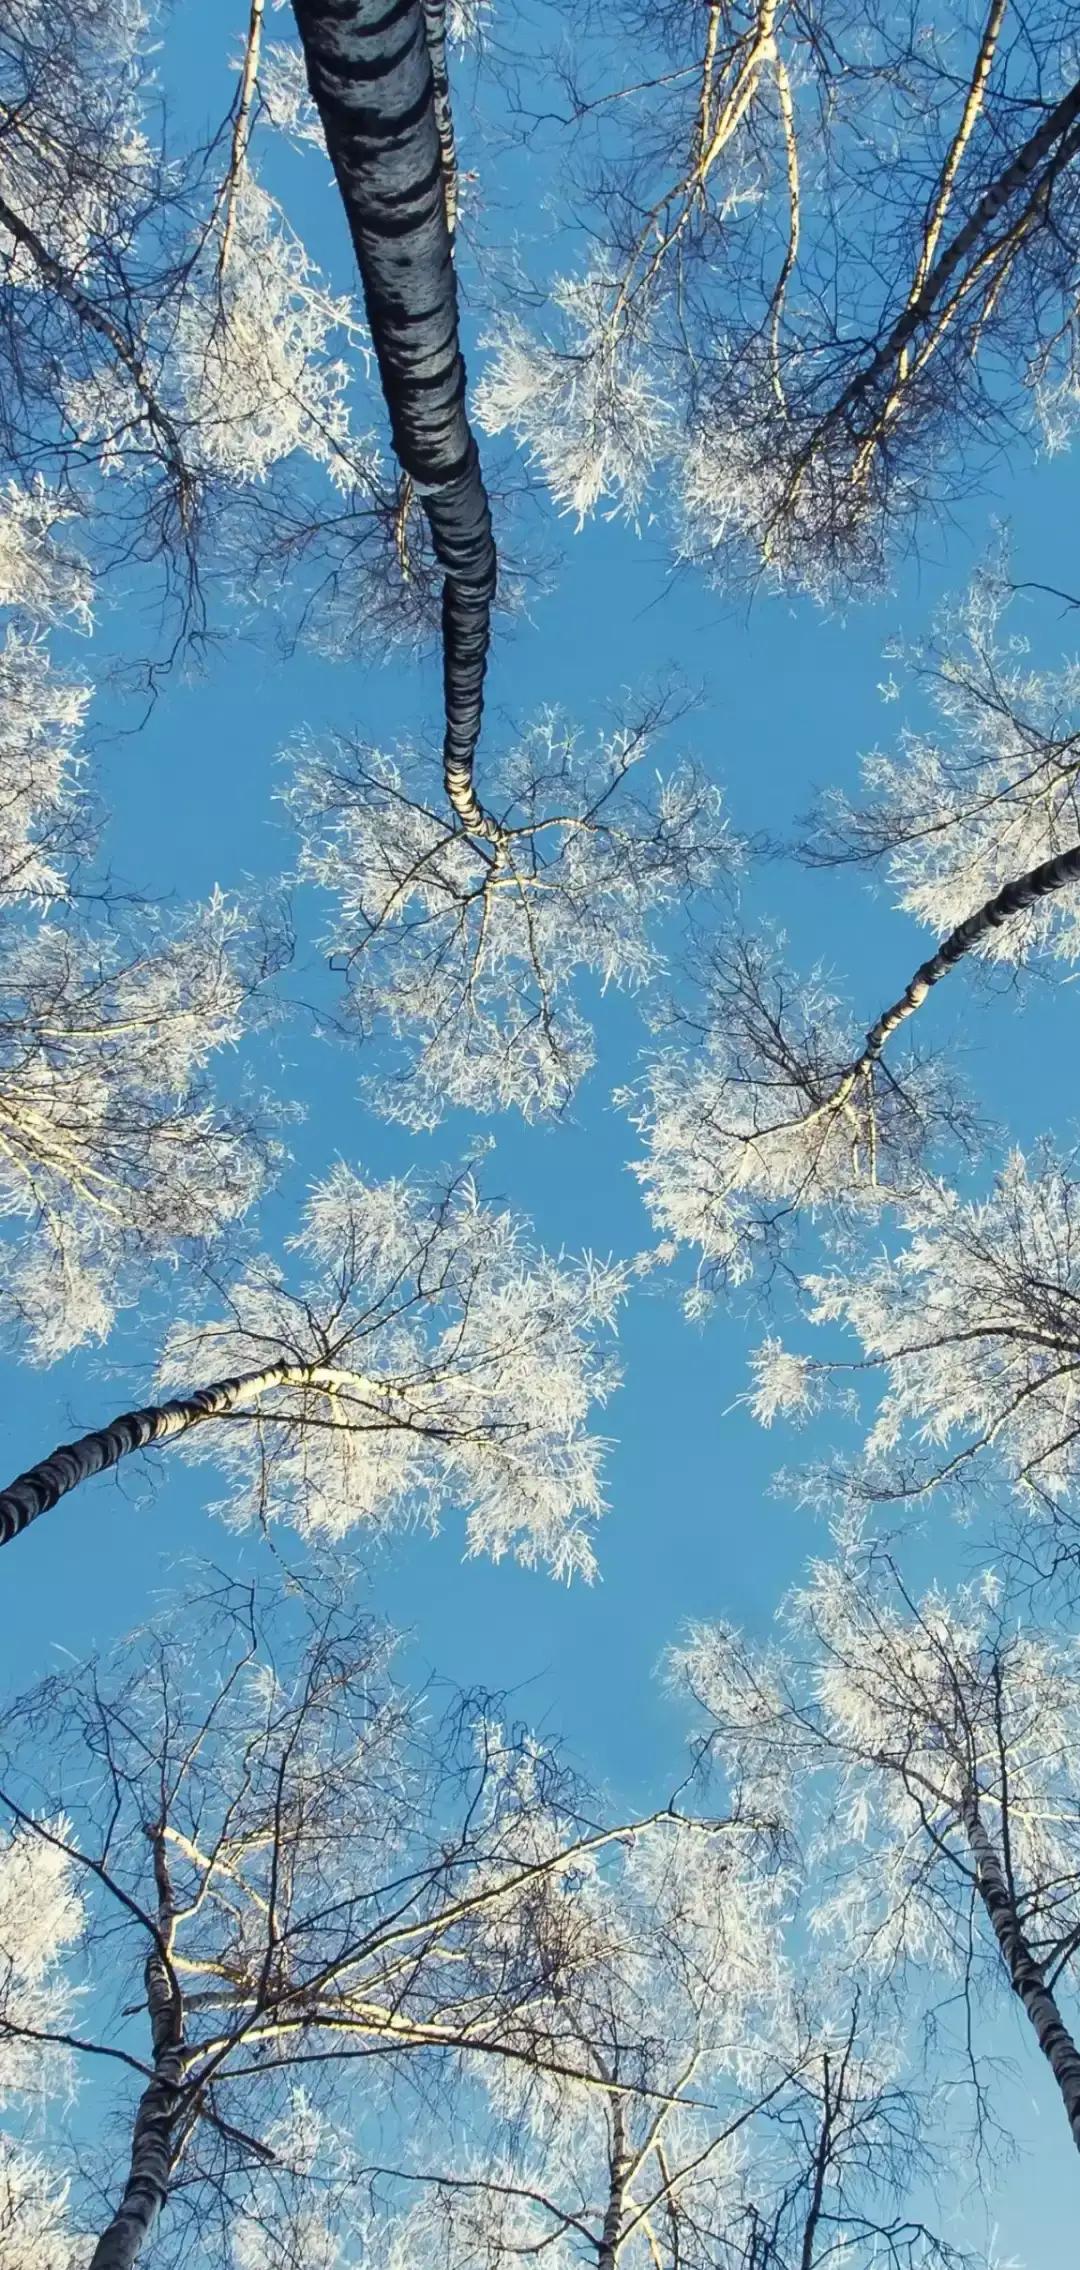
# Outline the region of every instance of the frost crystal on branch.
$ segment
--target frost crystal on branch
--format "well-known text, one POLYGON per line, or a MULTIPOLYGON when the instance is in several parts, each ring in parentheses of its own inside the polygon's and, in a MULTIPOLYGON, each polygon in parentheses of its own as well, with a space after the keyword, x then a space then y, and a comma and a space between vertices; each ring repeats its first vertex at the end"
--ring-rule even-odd
POLYGON ((70 516, 70 510, 38 480, 25 489, 10 481, 0 500, 0 606, 21 609, 35 625, 50 625, 68 617, 83 629, 89 629, 91 614, 91 578, 84 559, 58 541, 55 532, 70 516))
POLYGON ((174 1326, 161 1373, 165 1387, 192 1385, 281 1365, 289 1375, 246 1404, 242 1393, 225 1425, 210 1423, 183 1438, 192 1453, 224 1469, 229 1485, 223 1508, 231 1519, 285 1518, 307 1533, 339 1539, 359 1524, 436 1521, 452 1505, 467 1509, 469 1550, 546 1564, 556 1576, 591 1575, 594 1561, 586 1525, 603 1511, 600 1441, 586 1431, 590 1405, 608 1394, 616 1376, 600 1345, 612 1330, 624 1273, 592 1262, 558 1262, 530 1248, 520 1221, 482 1205, 468 1176, 440 1195, 403 1181, 369 1185, 342 1165, 312 1191, 293 1248, 305 1273, 297 1289, 267 1262, 229 1289, 223 1319, 174 1326))
POLYGON ((723 1283, 743 1283, 760 1258, 775 1255, 792 1233, 801 1209, 874 1210, 920 1177, 926 1145, 955 1112, 955 1103, 932 1068, 916 1065, 900 1079, 850 1081, 851 1041, 845 1038, 838 1003, 819 972, 802 982, 790 977, 779 958, 783 939, 756 941, 733 935, 713 949, 694 1018, 681 1019, 698 1039, 694 1048, 669 1047, 655 1057, 642 1085, 622 1097, 649 1148, 635 1168, 655 1223, 667 1239, 699 1249, 699 1295, 723 1283))
POLYGON ((0 952, 0 1214, 5 1220, 7 1258, 0 1318, 42 1362, 107 1332, 118 1306, 143 1291, 147 1264, 210 1243, 248 1207, 266 1180, 267 1148, 250 1118, 219 1106, 205 1082, 205 1068, 213 1052, 236 1041, 274 950, 248 927, 242 910, 219 895, 198 913, 126 946, 113 934, 97 938, 57 923, 7 937, 0 952))
POLYGON ((612 509, 634 519, 668 443, 666 409, 641 349, 635 350, 609 318, 610 302, 618 295, 612 280, 594 274, 578 280, 560 279, 549 296, 564 318, 565 337, 558 347, 536 338, 517 319, 507 319, 490 342, 493 357, 475 392, 478 421, 492 434, 512 430, 539 468, 558 508, 574 515, 579 527, 604 498, 614 499, 612 509))
POLYGON ((0 2252, 6 2270, 83 2270, 88 2257, 88 2241, 71 2234, 68 2218, 68 2183, 53 2170, 39 2153, 28 2151, 0 2133, 0 2252))
MULTIPOLYGON (((64 1851, 17 1825, 0 1827, 0 2109, 14 2099, 40 2095, 64 2086, 68 2068, 63 2050, 31 2037, 65 2026, 75 1997, 62 1967, 63 1955, 81 1930, 82 1908, 71 1860, 64 1851)), ((0 2233, 3 2229, 3 2176, 0 2172, 0 2233)), ((66 1825, 61 1821, 55 1826, 62 1837, 66 1825)))
POLYGON ((688 766, 638 787, 649 724, 614 731, 591 752, 552 714, 529 732, 485 790, 497 824, 490 840, 465 835, 422 799, 429 768, 423 759, 347 749, 303 755, 288 800, 303 832, 302 872, 336 894, 342 911, 329 941, 345 970, 347 1012, 363 1036, 388 1026, 405 1062, 375 1089, 382 1110, 412 1126, 432 1126, 449 1104, 484 1111, 515 1104, 528 1114, 559 1110, 592 1062, 592 1037, 571 990, 579 972, 630 990, 647 986, 665 966, 655 931, 665 911, 710 883, 735 854, 718 795, 688 766))
MULTIPOLYGON (((1017 879, 1080 843, 1078 712, 1080 708, 1080 666, 1070 660, 1054 672, 1035 667, 1026 639, 1009 628, 1010 593, 1000 570, 978 578, 962 605, 947 612, 927 647, 896 651, 916 686, 927 685, 939 721, 932 731, 905 730, 896 756, 877 751, 863 763, 864 796, 855 804, 837 794, 826 803, 810 852, 815 861, 856 861, 882 865, 901 907, 943 937, 1017 879)), ((1080 892, 1072 886, 1050 893, 979 937, 976 950, 992 960, 1017 962, 1043 950, 1069 962, 1080 956, 1080 892)))
POLYGON ((85 846, 85 829, 77 780, 79 761, 77 743, 90 699, 88 687, 63 678, 52 669, 44 643, 9 623, 0 646, 0 907, 22 900, 45 903, 66 898, 70 860, 85 846))
POLYGON ((172 363, 186 421, 192 428, 191 447, 203 461, 235 482, 262 482, 275 464, 302 450, 347 488, 354 472, 346 396, 350 374, 342 350, 355 345, 358 326, 349 301, 330 294, 275 202, 245 173, 234 196, 227 264, 223 275, 208 266, 199 293, 187 293, 181 306, 172 363))
MULTIPOLYGON (((948 1481, 958 1488, 988 1467, 1037 1512, 1063 1513, 1080 1480, 1080 1426, 1075 1403, 1080 1366, 1080 1189, 1069 1163, 1045 1152, 1030 1162, 1017 1153, 1009 1159, 988 1199, 964 1201, 948 1189, 929 1190, 906 1223, 907 1237, 898 1253, 807 1280, 818 1322, 843 1322, 859 1340, 863 1365, 884 1374, 884 1391, 859 1480, 868 1495, 900 1495, 948 1481)), ((822 1374, 845 1369, 840 1362, 814 1366, 822 1374)))

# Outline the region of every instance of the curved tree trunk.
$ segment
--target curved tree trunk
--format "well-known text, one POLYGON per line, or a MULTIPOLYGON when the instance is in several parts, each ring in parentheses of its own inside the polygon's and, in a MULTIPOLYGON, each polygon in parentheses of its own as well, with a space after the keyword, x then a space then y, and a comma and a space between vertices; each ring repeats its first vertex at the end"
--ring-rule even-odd
POLYGON ((977 1887, 995 1936, 1012 1985, 1056 2079, 1076 2147, 1080 2151, 1080 2051, 1064 2024, 1054 1996, 1046 1984, 1043 1970, 1032 1954, 1022 1930, 1001 1862, 983 1826, 975 1792, 967 1791, 961 1805, 963 1825, 976 1866, 977 1887))
POLYGON ((879 1059, 891 1035, 921 1007, 932 987, 1007 920, 1020 914, 1067 885, 1080 880, 1080 845, 1049 859, 1015 879, 949 933, 936 951, 917 969, 900 997, 882 1013, 866 1035, 862 1052, 849 1069, 825 1108, 845 1102, 857 1083, 879 1059))
POLYGON ((183 1434, 195 1426, 233 1411, 243 1398, 253 1399, 273 1386, 318 1384, 316 1371, 282 1362, 260 1371, 228 1378, 182 1398, 122 1414, 104 1427, 58 1447, 49 1456, 16 1478, 0 1495, 0 1546, 7 1544, 79 1484, 117 1465, 128 1454, 183 1434))
POLYGON ((492 831, 473 786, 473 760, 479 733, 497 563, 487 496, 465 407, 465 368, 460 349, 456 290, 444 174, 449 109, 443 60, 438 112, 425 0, 293 0, 312 97, 318 109, 355 249, 396 454, 428 518, 437 559, 445 572, 442 613, 445 715, 444 780, 453 809, 468 833, 492 831))
POLYGON ((167 2198, 174 2157, 176 2120, 184 2074, 183 2005, 168 1958, 174 1931, 174 1909, 160 1830, 154 1834, 154 1861, 158 1892, 158 1940, 147 1961, 144 1974, 151 2030, 153 2075, 141 2097, 135 2119, 129 2172, 119 2208, 97 2242, 87 2270, 132 2270, 167 2198))

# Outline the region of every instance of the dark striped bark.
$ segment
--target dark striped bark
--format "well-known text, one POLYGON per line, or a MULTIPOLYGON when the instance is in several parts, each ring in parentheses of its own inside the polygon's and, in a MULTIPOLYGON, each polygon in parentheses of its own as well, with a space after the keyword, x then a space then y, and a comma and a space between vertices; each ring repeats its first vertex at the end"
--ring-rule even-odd
POLYGON ((174 1924, 171 1892, 159 1835, 155 1845, 155 1870, 159 1889, 158 1922, 160 1944, 154 1947, 144 1969, 151 2032, 153 2075, 140 2100, 133 2129, 130 2167, 120 2206, 96 2244, 88 2270, 132 2270, 167 2198, 174 2158, 176 2123, 184 2072, 183 2009, 175 1979, 162 1951, 171 1947, 174 1924))
POLYGON ((446 54, 446 0, 424 0, 425 27, 432 72, 434 108, 441 155, 444 196, 448 229, 452 239, 456 228, 458 196, 458 178, 456 150, 446 54))
POLYGON ((256 1373, 240 1375, 211 1385, 187 1397, 123 1414, 102 1428, 58 1448, 20 1476, 0 1496, 0 1546, 7 1543, 82 1482, 113 1467, 131 1453, 189 1431, 193 1427, 231 1411, 242 1397, 251 1399, 271 1386, 302 1383, 311 1375, 283 1363, 256 1373))
POLYGON ((444 571, 442 618, 445 717, 444 778, 451 804, 466 831, 480 834, 490 827, 472 785, 497 566, 488 500, 465 407, 465 382, 433 71, 424 0, 293 0, 312 97, 319 112, 356 254, 396 454, 428 518, 437 559, 444 571))
POLYGON ((823 2059, 823 2108, 814 2158, 810 2197, 803 2233, 799 2270, 814 2270, 817 2237, 824 2203, 826 2182, 832 2157, 832 2137, 833 2107, 831 2093, 830 2061, 827 2053, 823 2059))
POLYGON ((961 1816, 975 1865, 978 1892, 996 1938, 1013 1990, 1022 2006, 1058 2084, 1074 2143, 1080 2151, 1080 2051, 1064 2024, 1055 1999, 1021 1929, 1004 1870, 982 1822, 976 1793, 969 1790, 962 1799, 961 1816))
POLYGON ((861 1055, 842 1083, 844 1096, 879 1058, 889 1038, 922 1004, 932 987, 1006 921, 1024 912, 1048 896, 1080 879, 1080 845, 1049 859, 1004 886, 1002 890, 957 926, 942 942, 938 949, 917 969, 901 996, 879 1017, 867 1034, 861 1055))

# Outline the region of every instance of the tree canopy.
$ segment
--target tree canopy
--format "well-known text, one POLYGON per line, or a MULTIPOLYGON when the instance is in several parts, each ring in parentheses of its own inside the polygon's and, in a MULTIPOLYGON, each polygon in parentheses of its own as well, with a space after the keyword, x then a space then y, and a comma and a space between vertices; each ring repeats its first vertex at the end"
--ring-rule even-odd
POLYGON ((706 0, 610 13, 557 0, 201 1, 0 2, 0 1545, 0 2257, 15 2270, 620 2270, 1026 2270, 1068 2255, 1080 2148, 1079 1177, 1072 1025, 1080 930, 1077 512, 1080 106, 1075 20, 1060 4, 706 0))

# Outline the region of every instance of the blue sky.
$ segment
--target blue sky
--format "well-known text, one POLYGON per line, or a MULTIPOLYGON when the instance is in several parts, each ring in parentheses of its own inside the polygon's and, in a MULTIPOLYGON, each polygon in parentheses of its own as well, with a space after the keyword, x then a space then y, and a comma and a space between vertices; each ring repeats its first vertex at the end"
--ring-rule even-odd
MULTIPOLYGON (((676 1282, 657 1274, 629 1307, 620 1332, 626 1384, 608 1410, 610 1510, 599 1538, 600 1582, 564 1591, 539 1574, 463 1561, 460 1526, 396 1541, 376 1567, 377 1604, 409 1632, 413 1666, 514 1693, 518 1712, 564 1736, 586 1770, 626 1805, 656 1802, 681 1775, 681 1717, 654 1682, 655 1664, 685 1618, 719 1613, 761 1630, 816 1537, 810 1519, 769 1495, 775 1466, 815 1444, 761 1433, 738 1402, 759 1323, 731 1311, 693 1327, 681 1316, 676 1282)), ((557 573, 526 619, 497 631, 484 747, 553 699, 587 730, 635 689, 675 670, 702 694, 698 708, 673 732, 657 761, 693 752, 725 788, 738 829, 789 831, 818 783, 853 780, 859 752, 895 733, 898 711, 880 700, 887 637, 924 628, 941 593, 960 589, 999 516, 1011 523, 1017 573, 1069 586, 1080 507, 1080 466, 1068 459, 1006 473, 899 573, 894 595, 837 617, 772 597, 734 608, 687 575, 672 581, 660 538, 598 520, 577 536, 565 523, 544 533, 561 550, 557 573)), ((301 726, 356 728, 366 739, 425 734, 436 778, 438 683, 435 667, 398 658, 381 671, 268 653, 265 645, 234 638, 196 675, 174 674, 141 732, 129 733, 127 712, 101 711, 99 753, 112 867, 147 892, 184 898, 276 877, 295 854, 276 791, 282 749, 301 726)), ((287 1235, 305 1185, 339 1155, 374 1173, 455 1163, 493 1133, 484 1186, 530 1214, 547 1246, 631 1254, 649 1243, 648 1222, 628 1166, 636 1140, 610 1095, 633 1072, 644 1033, 632 1002, 610 997, 597 1005, 599 1060, 568 1121, 552 1128, 449 1120, 433 1137, 414 1138, 375 1119, 357 1100, 358 1058, 296 1022, 279 1035, 266 1067, 305 1116, 289 1134, 291 1161, 265 1213, 266 1241, 287 1235)), ((7 1685, 16 1686, 131 1627, 188 1554, 261 1554, 228 1538, 203 1512, 204 1481, 163 1459, 155 1470, 97 1484, 32 1530, 7 1561, 7 1685)), ((966 986, 925 1012, 943 1034, 965 1013, 968 1072, 988 1109, 1020 1140, 1070 1127, 1076 1111, 1071 987, 976 1003, 966 986)), ((859 879, 770 864, 750 885, 750 904, 788 927, 795 960, 832 965, 862 1027, 922 958, 923 938, 859 879)), ((66 1434, 142 1399, 154 1350, 144 1326, 127 1326, 103 1356, 40 1374, 5 1366, 0 1404, 0 1459, 11 1474, 66 1434)), ((1075 2155, 1034 2055, 1008 2016, 999 2037, 1023 2061, 1016 2120, 1029 2156, 1000 2214, 1001 2248, 1037 2266, 1075 2229, 1075 2155)), ((304 173, 302 222, 312 248, 343 282, 348 271, 338 209, 316 163, 304 173)), ((326 986, 319 945, 326 910, 306 891, 298 895, 298 994, 326 986)), ((220 51, 220 11, 202 5, 185 9, 185 56, 220 51)), ((1071 621, 1044 609, 1031 624, 1047 654, 1076 643, 1071 621)), ((963 1542, 943 1525, 932 1551, 948 1574, 960 1566, 963 1542)), ((128 627, 121 609, 102 622, 98 651, 124 647, 128 627)), ((211 106, 203 74, 180 82, 187 100, 211 106)))

